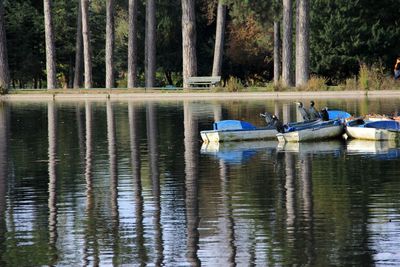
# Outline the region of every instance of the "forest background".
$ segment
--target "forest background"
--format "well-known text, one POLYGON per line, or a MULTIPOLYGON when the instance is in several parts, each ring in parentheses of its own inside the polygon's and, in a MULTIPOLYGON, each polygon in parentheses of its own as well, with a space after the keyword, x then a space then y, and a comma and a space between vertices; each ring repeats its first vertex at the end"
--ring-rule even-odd
MULTIPOLYGON (((329 0, 309 1, 310 19, 310 72, 313 77, 322 77, 323 83, 333 85, 350 83, 359 79, 364 65, 385 77, 391 77, 396 57, 399 53, 400 21, 397 10, 398 0, 363 0, 351 1, 329 0)), ((273 25, 275 20, 281 20, 280 4, 274 1, 226 0, 227 11, 222 76, 224 81, 233 76, 246 86, 266 86, 273 78, 273 25)), ((46 88, 46 57, 43 1, 35 0, 4 0, 4 12, 11 88, 46 88)), ((155 87, 163 87, 167 85, 182 86, 182 13, 180 0, 156 0, 156 70, 155 87)), ((57 82, 63 88, 73 88, 77 28, 77 19, 79 7, 79 0, 53 0, 52 9, 55 39, 57 82)), ((211 76, 215 40, 217 0, 195 0, 197 39, 197 75, 202 76, 211 76)), ((93 72, 93 87, 101 88, 105 86, 105 71, 106 0, 90 0, 89 11, 93 72)), ((114 67, 116 86, 127 88, 128 0, 115 0, 115 44, 114 67)), ((146 1, 138 1, 138 86, 142 88, 145 84, 144 72, 146 1)))

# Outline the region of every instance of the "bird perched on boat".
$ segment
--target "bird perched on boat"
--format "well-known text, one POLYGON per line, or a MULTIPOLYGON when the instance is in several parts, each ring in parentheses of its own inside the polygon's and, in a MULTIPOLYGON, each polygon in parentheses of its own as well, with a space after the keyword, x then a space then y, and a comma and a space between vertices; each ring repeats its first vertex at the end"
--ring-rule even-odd
POLYGON ((297 106, 297 109, 301 115, 304 121, 308 121, 310 120, 310 116, 308 112, 304 107, 302 102, 296 102, 297 106))
POLYGON ((284 133, 284 128, 283 124, 278 118, 276 115, 272 115, 272 125, 275 126, 276 130, 280 133, 284 133))
POLYGON ((264 117, 266 122, 267 126, 270 125, 272 125, 273 121, 272 115, 267 112, 263 113, 265 114, 260 114, 261 117, 264 117))
POLYGON ((321 117, 319 113, 318 111, 317 113, 317 111, 314 106, 315 106, 315 103, 312 99, 310 102, 310 107, 308 112, 309 114, 310 120, 315 120, 321 117))
POLYGON ((329 117, 328 108, 326 107, 322 109, 320 113, 321 113, 321 117, 323 121, 328 121, 329 119, 329 117))

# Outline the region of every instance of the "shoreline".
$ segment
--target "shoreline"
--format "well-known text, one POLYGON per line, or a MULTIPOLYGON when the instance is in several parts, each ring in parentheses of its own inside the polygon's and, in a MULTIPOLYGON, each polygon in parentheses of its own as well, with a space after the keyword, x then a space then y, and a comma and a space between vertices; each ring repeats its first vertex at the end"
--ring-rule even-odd
POLYGON ((379 98, 400 97, 400 90, 370 91, 304 91, 282 92, 209 92, 211 91, 202 92, 198 90, 192 92, 158 91, 154 90, 145 92, 118 90, 81 90, 77 91, 67 90, 43 91, 32 93, 33 89, 27 92, 10 93, 5 95, 0 95, 0 101, 44 101, 57 100, 61 101, 82 100, 108 100, 106 99, 121 101, 125 100, 130 101, 138 101, 189 100, 230 100, 273 99, 285 99, 302 98, 307 99, 311 98, 316 99, 322 99, 335 98, 339 99, 348 98, 379 98))

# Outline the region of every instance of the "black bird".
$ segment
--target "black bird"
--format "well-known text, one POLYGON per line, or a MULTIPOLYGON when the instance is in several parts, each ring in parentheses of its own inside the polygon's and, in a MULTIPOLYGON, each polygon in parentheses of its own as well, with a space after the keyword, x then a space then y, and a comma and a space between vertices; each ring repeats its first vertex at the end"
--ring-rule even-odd
POLYGON ((321 117, 319 113, 317 111, 314 106, 315 104, 315 103, 312 99, 310 102, 309 114, 310 120, 315 120, 321 117))
POLYGON ((272 114, 270 114, 267 112, 263 113, 265 114, 260 114, 261 117, 264 117, 266 122, 267 126, 272 125, 273 121, 273 119, 271 115, 272 114))
POLYGON ((329 119, 329 117, 328 108, 326 107, 322 109, 320 113, 321 113, 321 117, 323 121, 328 121, 329 119))
POLYGON ((310 116, 306 109, 304 107, 302 102, 296 102, 296 103, 298 107, 299 108, 297 108, 302 117, 304 121, 308 121, 310 120, 310 116))
POLYGON ((272 115, 273 124, 271 125, 275 126, 276 130, 280 133, 284 133, 284 126, 282 122, 278 119, 276 115, 272 115))

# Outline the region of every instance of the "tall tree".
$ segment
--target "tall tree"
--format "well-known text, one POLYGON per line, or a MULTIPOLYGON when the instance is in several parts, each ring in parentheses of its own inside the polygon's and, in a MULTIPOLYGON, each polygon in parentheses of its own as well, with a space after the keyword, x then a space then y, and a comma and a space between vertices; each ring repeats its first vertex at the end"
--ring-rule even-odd
POLYGON ((296 86, 300 86, 306 84, 309 78, 309 5, 308 0, 297 0, 297 8, 296 17, 297 15, 296 34, 296 86))
POLYGON ((82 29, 84 57, 84 72, 85 88, 87 89, 92 88, 92 68, 91 51, 90 38, 89 17, 89 0, 81 0, 82 18, 82 29))
POLYGON ((47 88, 52 89, 56 88, 56 75, 55 52, 54 37, 53 24, 51 10, 51 0, 44 0, 44 11, 45 31, 46 53, 46 59, 47 81, 47 88))
POLYGON ((281 51, 280 51, 281 46, 280 29, 280 22, 278 21, 274 21, 274 46, 273 51, 274 71, 274 84, 276 85, 278 84, 280 79, 281 65, 281 59, 280 55, 281 51))
POLYGON ((222 3, 222 1, 220 0, 218 4, 217 11, 216 32, 215 40, 214 57, 213 63, 212 76, 220 76, 221 74, 222 60, 223 56, 224 40, 225 31, 226 17, 226 5, 222 3))
POLYGON ((138 5, 138 0, 129 0, 129 10, 128 19, 129 23, 128 36, 128 72, 127 76, 128 84, 128 88, 133 88, 137 86, 137 50, 138 52, 137 43, 137 35, 138 31, 137 27, 138 27, 137 23, 138 5))
POLYGON ((155 83, 156 61, 156 13, 155 0, 147 0, 146 5, 146 26, 145 49, 145 75, 146 87, 154 87, 155 83))
POLYGON ((196 42, 197 36, 196 31, 195 4, 195 0, 182 0, 182 37, 183 57, 182 55, 183 63, 183 87, 186 88, 189 86, 187 81, 188 77, 195 76, 197 75, 197 63, 196 46, 196 42))
POLYGON ((4 93, 8 90, 10 77, 9 74, 8 58, 7 51, 6 35, 4 21, 4 13, 3 0, 0 0, 0 92, 4 89, 4 93))
POLYGON ((115 36, 114 13, 114 0, 107 0, 106 3, 106 51, 105 52, 106 56, 106 88, 113 88, 114 86, 114 56, 115 36))
POLYGON ((282 55, 282 81, 284 86, 293 86, 292 69, 292 49, 293 51, 292 37, 293 19, 292 0, 283 0, 283 32, 282 55))
POLYGON ((81 1, 78 2, 77 21, 76 39, 75 54, 75 61, 74 76, 74 80, 73 87, 76 88, 80 88, 82 85, 83 72, 82 71, 83 63, 82 59, 83 51, 82 52, 83 47, 82 38, 83 38, 82 33, 82 14, 81 1))

